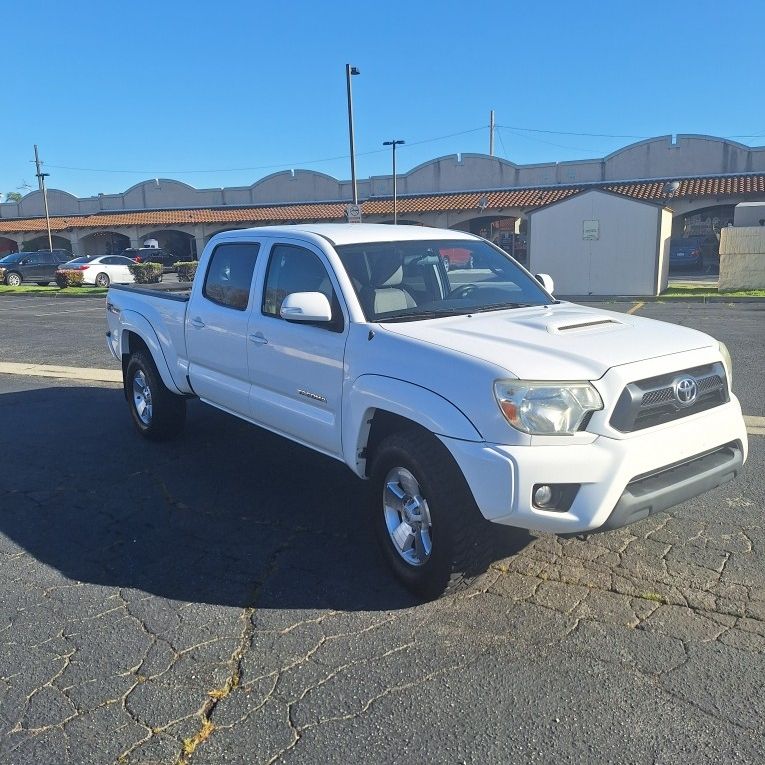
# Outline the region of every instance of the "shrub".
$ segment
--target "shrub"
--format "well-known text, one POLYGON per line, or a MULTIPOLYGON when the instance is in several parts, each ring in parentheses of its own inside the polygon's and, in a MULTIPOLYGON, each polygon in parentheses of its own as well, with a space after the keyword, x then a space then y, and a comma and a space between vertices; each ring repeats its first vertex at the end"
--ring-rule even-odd
POLYGON ((133 276, 136 283, 143 284, 157 283, 161 281, 163 271, 162 264, 158 263, 146 262, 148 263, 135 263, 128 266, 129 270, 133 276))
POLYGON ((189 282, 193 280, 198 266, 198 261, 186 261, 182 262, 177 262, 173 264, 173 268, 177 270, 178 276, 178 280, 181 282, 189 282))
POLYGON ((73 287, 80 287, 83 283, 83 277, 84 275, 82 271, 71 269, 64 270, 58 271, 57 270, 55 279, 57 284, 60 288, 73 287))

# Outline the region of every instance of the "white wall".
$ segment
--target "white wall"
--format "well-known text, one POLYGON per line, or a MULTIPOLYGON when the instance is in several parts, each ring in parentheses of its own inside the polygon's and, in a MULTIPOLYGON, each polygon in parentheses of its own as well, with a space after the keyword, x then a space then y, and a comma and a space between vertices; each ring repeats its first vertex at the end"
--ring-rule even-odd
POLYGON ((530 214, 530 269, 536 273, 549 273, 554 279, 556 293, 562 295, 657 295, 657 273, 661 275, 659 288, 666 286, 668 240, 671 232, 671 214, 658 207, 611 194, 592 190, 530 214), (599 220, 599 239, 583 239, 583 223, 590 220, 599 220))
POLYGON ((726 227, 721 232, 719 290, 750 289, 765 289, 765 227, 759 225, 751 227, 726 227))

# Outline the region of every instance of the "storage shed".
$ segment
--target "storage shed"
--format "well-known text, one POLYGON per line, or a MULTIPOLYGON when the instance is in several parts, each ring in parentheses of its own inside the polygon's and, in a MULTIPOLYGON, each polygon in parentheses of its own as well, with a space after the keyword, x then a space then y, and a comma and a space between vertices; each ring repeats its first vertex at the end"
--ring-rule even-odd
POLYGON ((529 270, 535 273, 548 273, 554 279, 556 295, 619 295, 638 296, 657 295, 667 287, 672 216, 670 210, 662 206, 597 189, 593 189, 529 212, 529 270))

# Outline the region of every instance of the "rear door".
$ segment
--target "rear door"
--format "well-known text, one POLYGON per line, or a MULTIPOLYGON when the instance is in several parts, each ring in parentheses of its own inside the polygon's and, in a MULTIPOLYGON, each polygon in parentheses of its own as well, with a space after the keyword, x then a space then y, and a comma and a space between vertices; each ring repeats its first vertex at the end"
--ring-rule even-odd
POLYGON ((102 259, 101 264, 104 268, 103 269, 108 275, 111 282, 116 283, 129 283, 133 282, 133 277, 127 266, 132 262, 128 259, 117 255, 107 257, 102 259))
POLYGON ((277 241, 271 247, 259 302, 251 314, 247 347, 251 383, 251 415, 254 420, 270 429, 334 455, 341 454, 341 399, 344 374, 344 354, 349 325, 346 307, 340 301, 340 292, 333 273, 321 251, 311 245, 277 241), (329 299, 333 312, 333 322, 310 324, 286 321, 280 317, 281 304, 286 296, 295 292, 321 291, 329 299))
POLYGON ((252 307, 252 283, 260 244, 255 242, 223 242, 215 247, 209 259, 204 277, 196 282, 186 311, 186 335, 189 364, 189 376, 193 390, 200 398, 226 410, 246 417, 250 417, 250 382, 248 368, 247 345, 248 318, 252 307))

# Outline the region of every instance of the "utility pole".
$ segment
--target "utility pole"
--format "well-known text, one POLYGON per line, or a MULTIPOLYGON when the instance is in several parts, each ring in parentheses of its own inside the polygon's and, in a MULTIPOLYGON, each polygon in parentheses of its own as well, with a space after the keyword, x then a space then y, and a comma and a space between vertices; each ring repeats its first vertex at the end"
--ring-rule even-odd
POLYGON ((35 143, 34 148, 36 171, 36 175, 39 187, 43 194, 44 208, 45 212, 47 233, 49 246, 49 250, 52 251, 52 238, 50 224, 49 212, 45 179, 50 174, 41 172, 41 163, 39 159, 38 147, 35 143))
POLYGON ((346 64, 347 95, 347 100, 349 131, 351 168, 352 182, 353 204, 358 206, 358 198, 356 177, 355 158, 354 126, 353 119, 352 89, 351 80, 352 76, 359 75, 360 71, 357 67, 346 64))
POLYGON ((397 181, 396 158, 396 146, 404 144, 405 140, 399 140, 395 139, 393 140, 383 142, 383 146, 392 146, 392 164, 393 186, 393 222, 395 226, 397 223, 397 181))
POLYGON ((489 128, 490 132, 489 139, 489 155, 494 157, 494 141, 495 119, 495 114, 494 110, 490 110, 490 124, 489 128))

